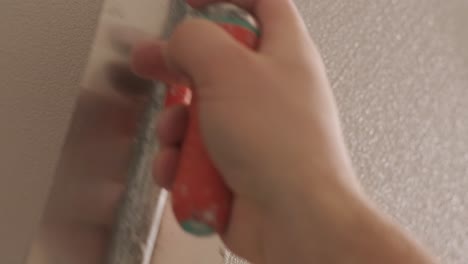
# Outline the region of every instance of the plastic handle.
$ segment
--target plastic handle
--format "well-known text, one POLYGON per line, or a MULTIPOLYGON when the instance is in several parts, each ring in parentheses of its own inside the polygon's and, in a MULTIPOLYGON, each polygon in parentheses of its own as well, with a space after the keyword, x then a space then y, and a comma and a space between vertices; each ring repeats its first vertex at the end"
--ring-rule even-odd
MULTIPOLYGON (((226 230, 230 216, 232 197, 232 193, 225 184, 220 174, 212 162, 204 146, 200 131, 197 104, 197 96, 195 92, 191 105, 189 107, 189 118, 187 132, 183 145, 178 168, 174 184, 172 188, 172 200, 173 210, 178 221, 184 230, 192 234, 199 236, 204 236, 212 234, 215 232, 222 233, 226 230)), ((230 23, 217 23, 236 39, 245 45, 250 48, 255 49, 257 44, 257 37, 256 33, 243 26, 230 23)))

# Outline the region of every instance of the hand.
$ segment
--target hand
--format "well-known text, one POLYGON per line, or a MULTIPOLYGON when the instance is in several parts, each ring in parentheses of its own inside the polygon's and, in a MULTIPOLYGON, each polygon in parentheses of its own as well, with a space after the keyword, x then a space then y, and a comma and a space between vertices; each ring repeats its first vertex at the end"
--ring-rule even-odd
MULTIPOLYGON (((269 224, 274 214, 291 206, 292 201, 299 200, 313 192, 333 191, 332 186, 345 186, 351 190, 358 190, 342 136, 335 104, 320 56, 309 35, 292 1, 286 0, 258 0, 254 1, 233 1, 254 13, 260 22, 262 33, 261 44, 257 52, 250 51, 235 41, 219 27, 207 21, 191 20, 179 25, 168 42, 157 41, 141 43, 134 51, 133 64, 135 72, 146 78, 158 79, 167 82, 185 82, 190 84, 198 95, 199 111, 203 139, 211 156, 227 183, 234 193, 234 200, 229 228, 226 233, 221 235, 228 247, 239 255, 257 263, 266 262, 269 243, 267 233, 274 233, 269 224)), ((158 134, 162 148, 155 161, 154 175, 158 183, 169 189, 175 174, 187 122, 187 109, 181 105, 165 111, 159 118, 158 134)), ((197 6, 215 1, 192 0, 190 4, 197 6)))

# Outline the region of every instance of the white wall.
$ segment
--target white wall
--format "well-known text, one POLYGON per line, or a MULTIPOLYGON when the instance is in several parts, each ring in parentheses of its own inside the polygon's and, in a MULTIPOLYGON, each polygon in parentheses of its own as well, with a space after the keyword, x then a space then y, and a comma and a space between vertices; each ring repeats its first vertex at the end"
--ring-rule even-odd
POLYGON ((346 135, 356 167, 366 189, 379 204, 430 246, 447 263, 463 264, 468 262, 468 127, 468 25, 468 1, 464 0, 372 0, 329 0, 325 1, 309 0, 297 0, 305 18, 310 32, 322 50, 341 112, 346 135))

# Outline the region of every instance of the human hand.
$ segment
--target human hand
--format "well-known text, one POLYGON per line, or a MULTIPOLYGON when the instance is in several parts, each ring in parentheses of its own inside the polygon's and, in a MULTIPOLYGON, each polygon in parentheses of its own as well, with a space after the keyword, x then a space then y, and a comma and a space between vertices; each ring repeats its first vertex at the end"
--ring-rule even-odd
MULTIPOLYGON (((143 42, 134 50, 133 65, 135 72, 146 78, 158 79, 167 82, 188 82, 197 94, 203 140, 211 157, 234 194, 234 199, 229 228, 222 237, 229 248, 241 256, 258 263, 265 262, 269 243, 267 233, 274 233, 269 223, 273 215, 286 208, 296 201, 315 192, 333 191, 334 186, 344 186, 354 191, 358 189, 344 143, 334 100, 319 53, 311 40, 295 6, 291 0, 262 0, 242 1, 233 1, 255 14, 261 24, 262 36, 259 50, 254 52, 243 47, 221 29, 209 22, 200 20, 190 20, 179 25, 168 42, 143 42)), ((188 117, 186 107, 176 106, 163 112, 158 122, 158 135, 162 148, 155 161, 154 172, 157 182, 169 189, 175 175, 188 117)), ((216 1, 204 0, 187 1, 195 7, 216 1)))

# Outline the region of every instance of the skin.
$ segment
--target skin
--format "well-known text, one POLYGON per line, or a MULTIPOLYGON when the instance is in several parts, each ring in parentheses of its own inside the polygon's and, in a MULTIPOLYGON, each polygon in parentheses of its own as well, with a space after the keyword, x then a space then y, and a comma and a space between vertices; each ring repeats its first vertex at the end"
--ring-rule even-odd
MULTIPOLYGON (((336 106, 319 52, 311 39, 293 2, 289 0, 241 0, 232 2, 252 12, 259 20, 262 31, 261 45, 256 52, 244 48, 217 26, 207 21, 197 20, 187 21, 178 26, 169 41, 144 41, 135 48, 133 56, 133 68, 136 73, 146 78, 187 84, 193 87, 198 99, 202 137, 211 157, 235 195, 229 228, 221 237, 229 248, 239 255, 255 263, 435 263, 433 258, 428 254, 407 234, 374 206, 362 191, 354 173, 342 134, 336 106)), ((158 135, 162 148, 155 159, 154 175, 158 183, 169 189, 175 176, 188 118, 187 109, 181 105, 164 111, 158 121, 158 135)), ((187 2, 196 8, 215 1, 204 0, 193 0, 187 2)))

